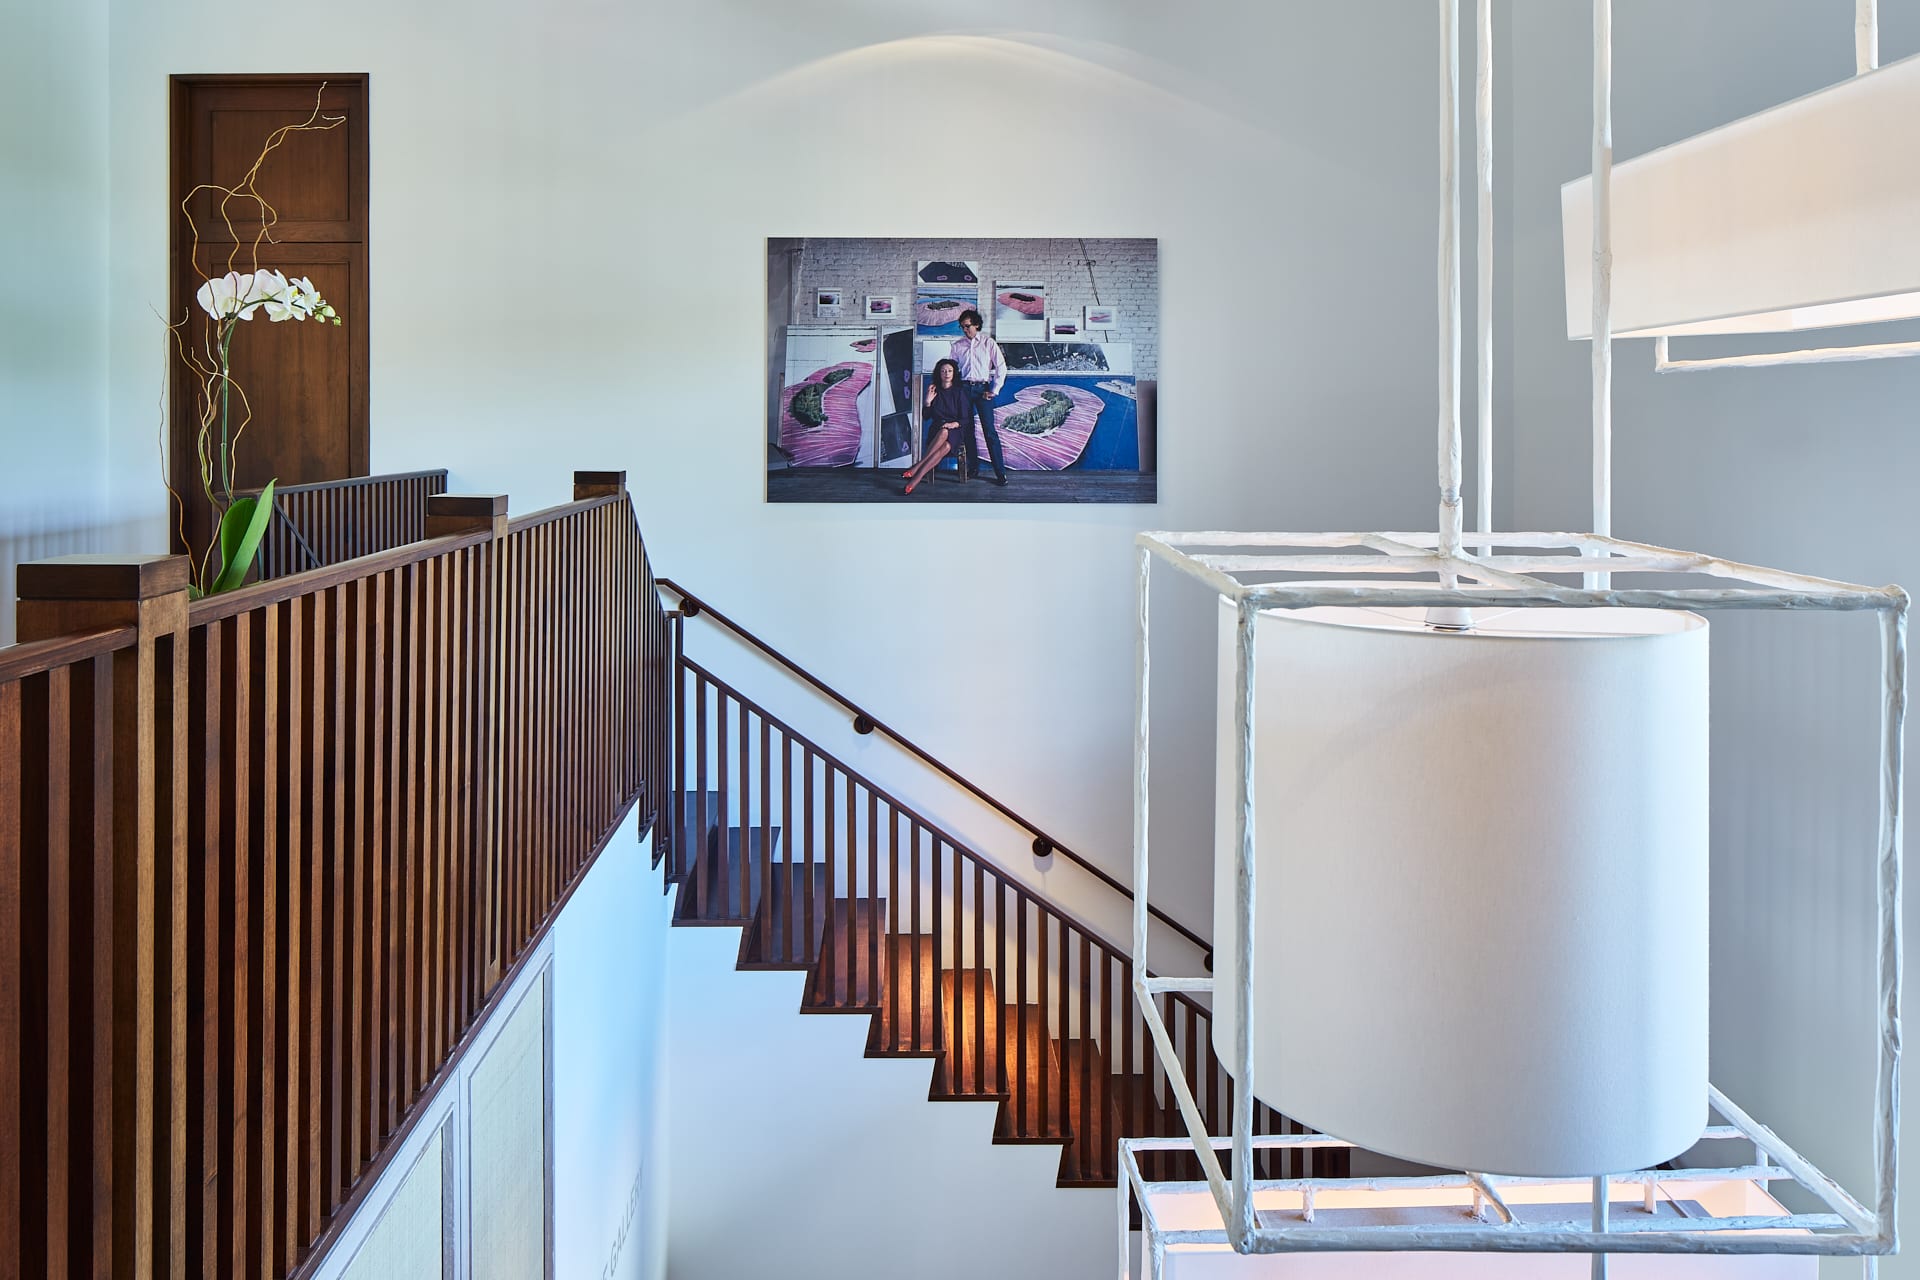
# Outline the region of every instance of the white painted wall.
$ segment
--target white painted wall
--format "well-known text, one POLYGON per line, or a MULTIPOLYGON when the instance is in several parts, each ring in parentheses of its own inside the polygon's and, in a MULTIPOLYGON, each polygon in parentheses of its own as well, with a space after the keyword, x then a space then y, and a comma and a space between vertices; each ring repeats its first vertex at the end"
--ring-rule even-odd
MULTIPOLYGON (((651 865, 651 841, 635 841, 636 822, 630 815, 570 900, 538 954, 474 1034, 476 1049, 461 1060, 458 1076, 437 1094, 422 1122, 370 1192, 316 1272, 319 1280, 349 1279, 364 1241, 378 1235, 374 1249, 437 1253, 442 1226, 438 1215, 395 1222, 387 1211, 430 1143, 427 1131, 446 1127, 453 1150, 444 1200, 455 1221, 449 1280, 485 1272, 478 1250, 488 1224, 474 1217, 475 1187, 502 1181, 499 1168, 481 1168, 487 1144, 468 1135, 490 1135, 487 1088, 471 1086, 474 1075, 487 1072, 493 1048, 526 998, 538 1004, 545 975, 551 1059, 549 1107, 555 1276, 583 1280, 655 1280, 664 1275, 669 1115, 665 1103, 666 983, 668 908, 651 865)), ((521 1199, 515 1207, 539 1219, 542 1205, 521 1199)), ((495 1120, 515 1116, 510 1105, 495 1120)))
POLYGON ((106 378, 108 165, 106 161, 108 0, 52 4, 5 0, 0 13, 0 129, 0 244, 7 246, 0 281, 0 526, 0 646, 14 640, 14 568, 20 561, 102 547, 106 542, 106 378))
POLYGON ((680 928, 669 935, 669 1068, 674 1106, 667 1270, 677 1280, 713 1280, 776 1275, 794 1280, 843 1280, 847 1277, 912 1276, 919 1280, 971 1280, 982 1275, 1091 1280, 1113 1276, 1118 1242, 1114 1192, 1056 1189, 1059 1146, 993 1145, 994 1104, 928 1101, 932 1060, 864 1058, 868 1016, 799 1013, 804 973, 734 971, 740 933, 734 928, 680 928))
POLYGON ((667 1189, 664 1172, 669 1128, 665 1073, 668 901, 651 866, 652 841, 636 842, 631 815, 556 921, 553 1009, 553 1097, 555 1276, 591 1280, 653 1280, 664 1273, 667 1189))

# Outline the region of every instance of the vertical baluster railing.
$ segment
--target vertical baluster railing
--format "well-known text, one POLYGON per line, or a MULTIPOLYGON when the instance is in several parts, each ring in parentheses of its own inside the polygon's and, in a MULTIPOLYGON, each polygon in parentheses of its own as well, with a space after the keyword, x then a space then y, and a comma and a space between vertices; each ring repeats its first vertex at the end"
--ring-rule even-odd
MULTIPOLYGON (((1017 1127, 1021 1133, 1047 1133, 1043 1103, 1038 1115, 1033 1114, 1031 1092, 1025 1085, 1037 1065, 1030 1062, 1030 1037, 1037 1033, 1044 1036, 1044 1029, 1029 1028, 1030 997, 1029 993, 1027 960, 1028 950, 1028 919, 1031 912, 1026 892, 1016 884, 1014 894, 1016 918, 1015 937, 1016 1052, 1020 1085, 1017 1091, 1017 1127)), ((1045 1057, 1043 1041, 1039 1058, 1043 1063, 1045 1057)))
MULTIPOLYGON (((850 773, 848 779, 849 817, 849 836, 853 833, 857 819, 855 804, 856 789, 865 793, 866 892, 870 910, 869 947, 869 978, 875 998, 886 1002, 882 1007, 897 1006, 899 995, 897 966, 892 962, 898 936, 889 933, 884 956, 879 941, 885 913, 881 905, 883 886, 878 863, 879 832, 877 795, 869 788, 857 785, 850 773)), ((889 1044, 890 1049, 898 1043, 896 1039, 889 1044)))
POLYGON ((771 961, 774 894, 772 846, 770 726, 764 717, 758 717, 759 735, 758 852, 759 880, 757 905, 750 903, 744 908, 749 920, 758 919, 759 950, 762 957, 771 961))

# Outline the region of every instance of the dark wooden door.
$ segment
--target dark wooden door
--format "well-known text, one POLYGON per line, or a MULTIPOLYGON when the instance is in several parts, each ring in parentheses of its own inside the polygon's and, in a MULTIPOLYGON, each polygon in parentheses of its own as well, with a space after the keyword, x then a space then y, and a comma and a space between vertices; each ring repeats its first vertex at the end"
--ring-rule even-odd
MULTIPOLYGON (((232 349, 234 382, 244 391, 250 421, 235 447, 239 488, 337 479, 368 474, 368 160, 367 77, 182 76, 172 77, 171 239, 173 254, 170 320, 188 316, 184 337, 202 345, 210 326, 193 295, 207 277, 268 267, 291 278, 308 277, 344 320, 338 327, 316 321, 271 323, 263 311, 237 327, 232 349), (263 241, 261 207, 251 200, 226 201, 224 218, 215 192, 187 193, 205 182, 231 188, 241 182, 275 130, 311 117, 317 96, 321 113, 345 120, 327 131, 290 132, 260 166, 254 186, 274 214, 263 241)), ((171 385, 170 476, 186 507, 187 537, 195 554, 206 547, 211 520, 199 486, 197 380, 176 357, 171 385)), ((246 413, 235 395, 230 418, 236 425, 246 413)))

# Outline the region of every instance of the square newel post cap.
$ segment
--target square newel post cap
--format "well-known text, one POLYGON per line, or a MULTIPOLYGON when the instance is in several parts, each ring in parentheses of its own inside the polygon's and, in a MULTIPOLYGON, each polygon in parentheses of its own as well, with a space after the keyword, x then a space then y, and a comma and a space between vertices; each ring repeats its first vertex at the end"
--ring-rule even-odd
POLYGON ((486 530, 494 538, 505 537, 508 525, 508 497, 504 495, 475 495, 439 494, 428 497, 425 525, 425 537, 436 538, 486 530))
POLYGON ((576 471, 574 473, 574 500, 578 501, 607 496, 619 496, 626 492, 626 471, 576 471))
POLYGON ((104 627, 133 625, 152 630, 176 630, 183 626, 191 573, 189 558, 179 555, 77 554, 21 563, 16 571, 16 631, 23 642, 104 627))

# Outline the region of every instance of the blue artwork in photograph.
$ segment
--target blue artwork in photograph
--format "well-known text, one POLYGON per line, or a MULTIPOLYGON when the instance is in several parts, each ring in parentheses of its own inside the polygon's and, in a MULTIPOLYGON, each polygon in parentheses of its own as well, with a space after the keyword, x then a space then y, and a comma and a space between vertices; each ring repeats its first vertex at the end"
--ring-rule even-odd
POLYGON ((917 294, 915 300, 916 334, 920 337, 962 337, 958 319, 965 310, 979 310, 979 296, 977 287, 958 289, 924 289, 917 294))
MULTIPOLYGON (((1046 373, 1010 373, 995 403, 996 425, 1008 469, 1018 471, 1139 471, 1140 463, 1136 385, 1132 375, 1089 376, 1046 373)), ((975 427, 976 447, 984 458, 984 440, 975 427)))

